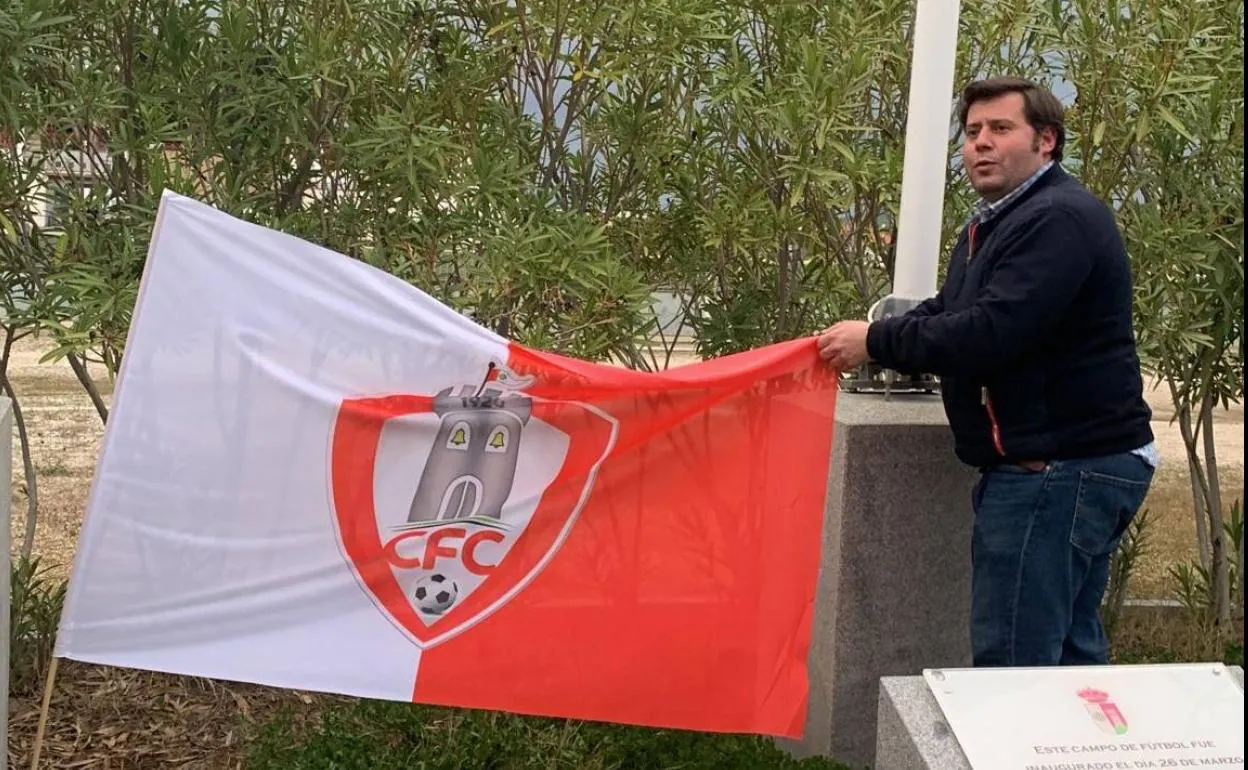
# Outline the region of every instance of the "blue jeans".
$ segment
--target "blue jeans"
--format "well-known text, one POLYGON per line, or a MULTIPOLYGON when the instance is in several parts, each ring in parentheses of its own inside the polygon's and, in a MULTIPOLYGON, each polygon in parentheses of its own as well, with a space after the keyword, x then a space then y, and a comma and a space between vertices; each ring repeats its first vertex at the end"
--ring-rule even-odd
POLYGON ((1126 453, 1098 458, 1052 462, 1043 470, 1031 470, 1017 466, 1001 466, 983 471, 972 496, 975 515, 972 545, 972 647, 975 667, 1107 664, 1109 648, 1098 613, 1107 584, 1110 558, 1143 501, 1152 481, 1153 469, 1138 456, 1126 453))

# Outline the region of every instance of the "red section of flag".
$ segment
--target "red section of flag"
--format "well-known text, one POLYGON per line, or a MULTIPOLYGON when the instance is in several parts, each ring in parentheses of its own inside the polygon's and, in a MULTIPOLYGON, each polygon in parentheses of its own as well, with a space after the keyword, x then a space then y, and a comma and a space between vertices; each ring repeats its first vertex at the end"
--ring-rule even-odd
MULTIPOLYGON (((423 653, 413 696, 419 702, 688 729, 801 736, 807 697, 807 664, 836 391, 836 375, 818 360, 813 340, 801 340, 657 374, 637 373, 512 347, 510 368, 537 381, 526 393, 552 402, 589 404, 619 420, 619 435, 566 539, 531 583, 481 622, 423 653)), ((586 463, 573 453, 539 505, 561 509, 584 489, 586 463)), ((524 570, 549 542, 550 532, 536 519, 499 569, 524 570)), ((534 415, 573 437, 586 431, 584 410, 548 406, 534 415)))

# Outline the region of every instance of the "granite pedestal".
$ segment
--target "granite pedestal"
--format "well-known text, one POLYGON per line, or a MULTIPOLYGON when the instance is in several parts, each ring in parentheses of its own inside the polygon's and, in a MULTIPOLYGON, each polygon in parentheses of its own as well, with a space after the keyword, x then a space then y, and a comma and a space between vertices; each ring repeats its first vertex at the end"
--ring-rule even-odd
MULTIPOLYGON (((881 680, 878 708, 878 733, 874 770, 972 770, 935 697, 921 675, 896 677, 885 677, 881 680)), ((1243 668, 1230 666, 1231 672, 1242 689, 1243 685, 1243 668)))
POLYGON ((0 660, 5 662, 0 668, 0 685, 5 696, 0 706, 0 767, 8 767, 8 725, 9 661, 11 589, 11 487, 13 435, 12 405, 10 399, 0 396, 0 500, 4 503, 5 520, 0 536, 0 551, 3 555, 3 568, 0 572, 0 596, 4 597, 3 606, 0 610, 0 660))
POLYGON ((810 698, 804 738, 799 741, 780 740, 778 744, 796 756, 826 755, 859 768, 871 764, 875 753, 879 678, 915 674, 926 668, 969 666, 971 491, 976 473, 957 461, 939 396, 841 394, 838 400, 810 661, 810 698))

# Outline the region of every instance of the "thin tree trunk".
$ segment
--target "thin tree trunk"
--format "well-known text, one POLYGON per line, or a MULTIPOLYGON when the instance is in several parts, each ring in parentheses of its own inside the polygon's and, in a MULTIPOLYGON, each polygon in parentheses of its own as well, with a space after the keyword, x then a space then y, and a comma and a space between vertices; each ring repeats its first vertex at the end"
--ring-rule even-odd
MULTIPOLYGON (((1243 511, 1242 501, 1240 505, 1241 529, 1241 536, 1238 544, 1236 565, 1240 583, 1238 587, 1238 602, 1235 607, 1241 618, 1244 616, 1244 587, 1245 583, 1244 560, 1244 539, 1242 531, 1243 511)), ((1243 500, 1241 489, 1241 500, 1243 500)))
POLYGON ((29 557, 33 551, 35 537, 38 521, 38 505, 37 472, 33 461, 26 424, 17 397, 7 376, 7 372, 0 372, 0 383, 4 394, 11 402, 14 421, 18 432, 22 455, 24 474, 26 483, 27 511, 25 530, 21 553, 23 557, 29 557))
POLYGON ((1211 568, 1211 551, 1210 534, 1208 530, 1208 520, 1205 514, 1205 497, 1201 489, 1202 471, 1196 447, 1196 437, 1192 434, 1191 409, 1189 404, 1175 405, 1181 433, 1184 443, 1189 465, 1189 479, 1191 484, 1200 563, 1207 573, 1211 568))
MULTIPOLYGON (((7 374, 7 368, 9 363, 13 344, 27 333, 17 334, 14 328, 6 326, 3 351, 0 355, 0 391, 11 401, 14 421, 18 431, 27 493, 27 519, 21 554, 27 558, 33 551, 34 540, 38 522, 38 504, 37 473, 32 457, 27 429, 18 399, 7 374)), ((9 501, 3 501, 7 507, 9 501)))
POLYGON ((67 358, 76 376, 88 394, 102 422, 106 425, 109 412, 108 408, 91 376, 86 367, 85 361, 81 359, 74 353, 68 353, 67 358))
POLYGON ((1206 476, 1207 506, 1212 549, 1212 570, 1210 575, 1216 619, 1224 629, 1229 626, 1230 608, 1229 565, 1222 507, 1212 418, 1214 403, 1212 394, 1207 391, 1202 402, 1200 416, 1203 434, 1206 476))

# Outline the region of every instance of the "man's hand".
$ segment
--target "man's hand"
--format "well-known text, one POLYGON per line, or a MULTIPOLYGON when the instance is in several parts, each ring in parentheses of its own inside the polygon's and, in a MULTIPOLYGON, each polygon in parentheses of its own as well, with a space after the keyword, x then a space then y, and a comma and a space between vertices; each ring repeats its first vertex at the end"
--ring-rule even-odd
POLYGON ((868 360, 867 337, 868 323, 863 321, 843 321, 834 325, 820 335, 818 339, 818 346, 821 358, 827 361, 834 368, 842 372, 848 372, 856 369, 868 360))

